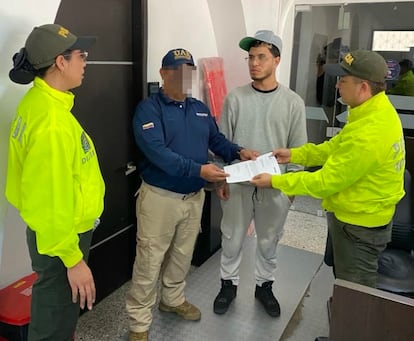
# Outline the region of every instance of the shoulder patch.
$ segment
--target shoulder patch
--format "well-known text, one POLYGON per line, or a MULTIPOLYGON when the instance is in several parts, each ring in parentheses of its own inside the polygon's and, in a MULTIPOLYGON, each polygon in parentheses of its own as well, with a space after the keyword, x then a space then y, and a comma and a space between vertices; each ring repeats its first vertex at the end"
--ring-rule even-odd
POLYGON ((85 131, 83 131, 81 135, 81 141, 82 149, 83 149, 85 154, 88 153, 91 148, 90 144, 86 135, 85 131))

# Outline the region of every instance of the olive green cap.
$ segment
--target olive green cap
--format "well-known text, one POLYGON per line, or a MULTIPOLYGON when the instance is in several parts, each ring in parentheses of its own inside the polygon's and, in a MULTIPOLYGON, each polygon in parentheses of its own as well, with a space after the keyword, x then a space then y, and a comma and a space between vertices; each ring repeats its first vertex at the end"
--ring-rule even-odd
POLYGON ((361 79, 376 82, 384 82, 388 73, 388 67, 383 57, 376 52, 368 50, 356 50, 346 54, 341 62, 336 64, 325 64, 323 67, 327 74, 335 76, 342 76, 351 75, 361 79))
POLYGON ((96 41, 96 37, 88 36, 77 37, 67 29, 58 24, 48 24, 37 27, 35 27, 28 37, 25 44, 25 48, 28 60, 33 66, 37 70, 53 64, 56 57, 60 54, 67 50, 85 50, 92 46, 96 41))

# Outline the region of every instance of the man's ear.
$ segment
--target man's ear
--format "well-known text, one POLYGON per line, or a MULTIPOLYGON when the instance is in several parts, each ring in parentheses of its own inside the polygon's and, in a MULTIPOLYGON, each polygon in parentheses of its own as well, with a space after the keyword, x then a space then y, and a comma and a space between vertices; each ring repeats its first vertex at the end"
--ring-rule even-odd
POLYGON ((369 84, 369 82, 364 80, 362 83, 362 88, 366 91, 371 92, 371 88, 369 84))
POLYGON ((166 75, 166 70, 162 68, 160 68, 159 72, 162 79, 164 79, 165 73, 166 75))
POLYGON ((60 70, 62 70, 62 68, 63 68, 65 64, 64 64, 66 60, 65 59, 63 55, 60 55, 56 57, 55 62, 56 67, 60 70))

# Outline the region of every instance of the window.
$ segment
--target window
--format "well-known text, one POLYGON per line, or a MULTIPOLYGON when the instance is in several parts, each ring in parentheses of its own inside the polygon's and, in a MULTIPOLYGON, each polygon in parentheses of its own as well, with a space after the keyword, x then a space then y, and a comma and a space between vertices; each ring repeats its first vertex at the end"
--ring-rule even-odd
POLYGON ((372 50, 377 51, 393 51, 410 52, 410 47, 414 47, 414 31, 389 31, 375 30, 373 33, 372 46, 372 50))

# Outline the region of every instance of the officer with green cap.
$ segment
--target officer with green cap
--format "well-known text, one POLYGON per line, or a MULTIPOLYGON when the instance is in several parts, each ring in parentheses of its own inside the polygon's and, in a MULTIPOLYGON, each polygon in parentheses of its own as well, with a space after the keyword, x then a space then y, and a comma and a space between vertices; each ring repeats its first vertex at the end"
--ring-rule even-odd
POLYGON ((328 229, 332 239, 334 262, 336 277, 375 288, 377 279, 378 257, 391 239, 391 221, 394 214, 396 205, 404 195, 403 182, 405 163, 405 152, 403 132, 399 116, 385 93, 385 81, 388 71, 387 65, 383 57, 376 52, 365 50, 356 50, 345 55, 340 64, 325 64, 324 68, 327 73, 338 77, 337 87, 344 103, 348 105, 348 120, 342 131, 328 141, 318 145, 308 143, 298 148, 284 149, 277 149, 273 152, 279 163, 293 162, 308 166, 322 166, 319 170, 312 172, 305 171, 274 176, 265 173, 254 177, 251 182, 258 187, 270 187, 281 190, 288 195, 308 195, 321 199, 323 208, 327 211, 328 229))
POLYGON ((38 277, 32 288, 31 317, 28 333, 28 341, 47 340, 66 341, 73 340, 80 309, 86 307, 91 310, 95 299, 95 288, 93 276, 86 262, 88 255, 93 231, 103 210, 104 184, 93 142, 71 112, 74 102, 74 94, 69 90, 81 86, 85 71, 88 50, 95 42, 95 37, 78 37, 62 26, 55 23, 35 27, 29 35, 24 46, 13 58, 13 68, 9 73, 10 80, 19 84, 34 83, 18 105, 16 114, 11 126, 7 169, 6 198, 19 212, 27 227, 26 236, 33 269, 38 277))

